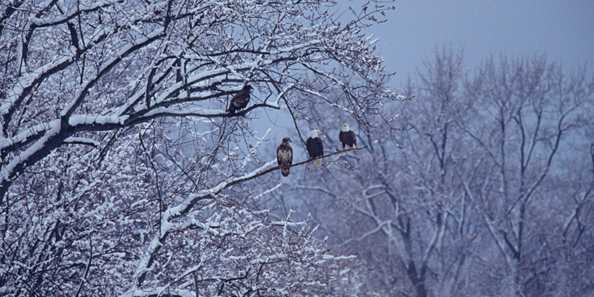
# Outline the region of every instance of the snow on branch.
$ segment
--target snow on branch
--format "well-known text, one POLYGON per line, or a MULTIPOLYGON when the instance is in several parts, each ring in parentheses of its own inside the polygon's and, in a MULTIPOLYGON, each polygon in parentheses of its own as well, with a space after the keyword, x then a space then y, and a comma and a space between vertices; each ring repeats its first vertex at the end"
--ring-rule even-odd
MULTIPOLYGON (((163 212, 160 224, 160 231, 151 241, 136 266, 135 279, 135 287, 122 296, 136 296, 135 290, 142 285, 154 261, 156 256, 170 233, 179 229, 177 228, 185 228, 189 226, 188 224, 177 224, 170 222, 174 219, 188 214, 197 202, 204 199, 215 199, 218 194, 224 190, 234 185, 251 180, 280 169, 275 159, 242 176, 229 178, 221 182, 215 186, 192 195, 180 203, 175 206, 170 207, 163 212)), ((326 158, 340 154, 363 149, 363 147, 329 153, 320 158, 326 158)), ((294 163, 292 167, 300 166, 315 161, 311 159, 294 163)), ((189 224, 205 227, 205 226, 190 219, 189 224)))
MULTIPOLYGON (((364 27, 363 23, 338 24, 329 11, 335 3, 331 1, 300 1, 281 3, 266 1, 163 0, 151 1, 99 0, 18 0, 2 8, 0 19, 0 58, 5 62, 0 83, 0 204, 10 223, 4 236, 11 240, 23 238, 23 243, 29 245, 39 238, 51 238, 29 251, 14 248, 15 260, 7 272, 17 277, 7 281, 9 286, 25 288, 27 277, 14 269, 32 268, 25 273, 39 276, 39 282, 28 289, 46 295, 51 284, 65 288, 63 294, 76 296, 81 292, 97 295, 104 290, 96 283, 106 281, 123 296, 188 296, 194 293, 174 288, 189 289, 187 274, 202 273, 200 267, 189 268, 194 260, 172 253, 163 247, 187 240, 186 233, 197 230, 201 237, 244 236, 236 230, 249 231, 251 236, 265 227, 275 232, 293 223, 260 221, 262 214, 244 213, 241 204, 230 213, 221 194, 239 184, 254 181, 279 169, 275 159, 250 169, 260 156, 257 147, 265 141, 247 142, 249 155, 231 158, 224 154, 228 151, 234 152, 240 133, 250 131, 250 118, 242 118, 256 110, 281 110, 280 103, 283 99, 293 116, 300 116, 302 103, 317 104, 321 97, 307 96, 306 103, 292 97, 297 88, 306 88, 313 93, 325 94, 326 86, 310 86, 309 75, 331 83, 332 79, 317 72, 339 67, 351 74, 364 70, 375 71, 373 46, 357 32, 364 27), (234 114, 224 109, 247 83, 255 89, 253 99, 234 114), (146 155, 134 157, 136 136, 134 127, 156 133, 146 133, 146 155), (183 158, 174 169, 193 182, 186 184, 164 168, 172 168, 166 159, 183 158), (103 147, 94 161, 87 157, 88 149, 80 146, 103 147), (211 131, 212 137, 198 137, 184 132, 193 129, 211 131), (182 264, 179 278, 168 276, 167 268, 182 264), (234 167, 237 176, 228 176, 222 162, 234 167), (97 265, 106 257, 112 257, 103 272, 97 265), (119 234, 126 247, 117 246, 112 234, 119 234), (26 200, 20 198, 33 182, 35 187, 26 200), (58 267, 68 267, 55 275, 44 273, 58 267), (38 220, 30 224, 14 224, 22 219, 38 220), (150 198, 152 182, 159 201, 150 198), (37 259, 56 259, 41 266, 37 259), (32 209, 23 204, 32 202, 40 207, 32 209), (254 98, 267 90, 266 99, 254 98), (157 202, 159 218, 152 216, 157 202), (64 251, 64 257, 56 257, 55 251, 64 251), (212 213, 201 212, 206 205, 212 213), (227 221, 231 217, 242 222, 227 221), (142 162, 147 155, 151 162, 142 162), (62 245, 72 239, 71 245, 62 245)), ((298 262, 276 249, 263 257, 229 252, 225 260, 253 256, 254 261, 265 258, 298 262)), ((206 276, 198 286, 209 287, 214 282, 236 282, 237 271, 229 271, 221 278, 206 276)), ((327 267, 307 267, 308 263, 296 263, 291 269, 310 269, 316 274, 327 267)), ((282 182, 258 192, 257 199, 281 188, 282 182)), ((323 287, 325 281, 307 280, 300 284, 309 288, 323 287)), ((267 260, 253 276, 266 279, 262 266, 272 264, 267 260)), ((291 292, 293 284, 288 284, 276 292, 291 292)), ((269 285, 256 284, 248 290, 258 290, 269 285)), ((363 148, 327 154, 325 158, 363 148)), ((291 166, 301 166, 313 160, 303 160, 291 166)), ((317 248, 310 237, 303 242, 317 248)))
POLYGON ((90 138, 80 137, 69 137, 64 140, 64 143, 69 144, 76 144, 87 145, 92 146, 96 148, 100 147, 100 143, 90 138))
POLYGON ((213 118, 217 118, 237 116, 244 115, 249 112, 257 108, 266 107, 266 108, 279 109, 279 107, 273 105, 267 104, 255 104, 241 111, 231 114, 227 112, 223 112, 216 110, 212 110, 197 108, 191 108, 184 110, 176 110, 172 108, 168 108, 162 107, 153 109, 146 113, 141 116, 134 118, 134 121, 138 121, 143 122, 153 118, 162 117, 190 117, 213 118))

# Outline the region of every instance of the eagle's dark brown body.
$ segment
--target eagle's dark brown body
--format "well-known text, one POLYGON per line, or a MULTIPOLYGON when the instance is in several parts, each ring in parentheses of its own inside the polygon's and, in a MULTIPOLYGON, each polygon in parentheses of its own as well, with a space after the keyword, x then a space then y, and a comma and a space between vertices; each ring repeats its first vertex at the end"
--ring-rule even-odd
POLYGON ((245 85, 239 92, 234 95, 229 106, 229 107, 228 111, 233 114, 237 111, 246 108, 249 102, 252 88, 250 85, 245 85))
POLYGON ((342 144, 342 148, 345 149, 355 148, 357 144, 356 136, 354 132, 352 131, 341 131, 339 134, 339 139, 342 144))
POLYGON ((318 130, 314 130, 314 131, 310 137, 306 140, 306 148, 308 152, 310 159, 315 160, 314 164, 318 166, 321 165, 321 159, 319 158, 323 157, 324 153, 323 143, 319 135, 320 132, 318 130))

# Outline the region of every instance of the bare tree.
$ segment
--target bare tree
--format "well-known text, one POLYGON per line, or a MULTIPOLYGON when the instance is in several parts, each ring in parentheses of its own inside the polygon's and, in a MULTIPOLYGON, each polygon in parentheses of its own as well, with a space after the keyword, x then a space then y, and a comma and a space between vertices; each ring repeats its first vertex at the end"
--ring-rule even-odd
POLYGON ((232 296, 337 294, 351 292, 344 284, 355 279, 354 272, 345 272, 344 267, 354 267, 354 259, 333 257, 302 223, 266 214, 245 202, 257 196, 251 181, 278 169, 273 162, 253 152, 269 139, 250 128, 252 116, 263 110, 290 110, 299 103, 296 97, 307 93, 309 102, 325 104, 327 89, 310 83, 311 79, 339 87, 350 99, 347 110, 358 110, 357 104, 365 104, 341 74, 348 73, 362 78, 364 88, 378 87, 384 74, 381 59, 374 54, 374 45, 362 30, 382 20, 383 11, 391 8, 380 1, 357 13, 346 23, 337 22, 332 1, 248 1, 160 0, 42 1, 16 0, 0 4, 0 129, 0 202, 1 212, 0 293, 16 296, 57 295, 186 296, 203 294, 232 296), (229 100, 240 93, 249 102, 245 108, 229 113, 229 100))
MULTIPOLYGON (((311 171, 292 189, 309 213, 338 248, 356 254, 369 264, 368 282, 386 294, 405 296, 558 296, 587 295, 591 286, 591 269, 585 264, 592 250, 591 230, 586 222, 591 220, 591 171, 589 141, 583 141, 582 133, 590 120, 594 84, 583 71, 571 76, 543 58, 489 60, 474 72, 464 70, 462 53, 440 48, 399 98, 415 98, 404 102, 383 103, 380 113, 367 113, 365 119, 355 117, 343 120, 357 123, 359 136, 367 146, 365 151, 338 157, 320 171, 311 171), (563 274, 564 285, 559 284, 557 274, 563 274)), ((337 120, 321 111, 311 124, 320 127, 339 127, 337 120)), ((337 145, 334 135, 326 135, 332 149, 337 145)))
POLYGON ((504 261, 510 293, 521 297, 527 294, 542 294, 543 292, 528 292, 532 282, 536 280, 555 263, 548 260, 546 240, 549 230, 540 228, 542 219, 550 219, 549 214, 541 205, 553 205, 544 186, 552 171, 564 167, 555 160, 561 153, 560 147, 582 126, 581 117, 594 91, 584 72, 568 77, 557 65, 539 57, 530 59, 503 59, 498 63, 492 60, 486 62, 475 79, 470 93, 481 102, 480 109, 474 110, 480 121, 470 125, 465 125, 467 134, 477 143, 485 154, 485 165, 493 168, 491 174, 465 181, 465 188, 481 216, 504 261))

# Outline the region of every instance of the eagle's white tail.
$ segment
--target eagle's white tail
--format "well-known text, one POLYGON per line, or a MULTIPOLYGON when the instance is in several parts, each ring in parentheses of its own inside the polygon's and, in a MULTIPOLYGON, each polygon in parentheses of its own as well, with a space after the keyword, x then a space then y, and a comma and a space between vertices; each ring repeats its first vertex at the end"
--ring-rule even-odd
POLYGON ((319 159, 315 159, 314 162, 314 164, 319 167, 320 166, 322 165, 322 160, 318 158, 319 159))

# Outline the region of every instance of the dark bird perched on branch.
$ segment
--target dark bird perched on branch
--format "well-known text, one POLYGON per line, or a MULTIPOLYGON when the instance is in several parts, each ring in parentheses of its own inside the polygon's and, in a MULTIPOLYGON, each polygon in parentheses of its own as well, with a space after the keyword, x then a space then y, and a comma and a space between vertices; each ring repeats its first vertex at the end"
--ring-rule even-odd
POLYGON ((306 141, 306 146, 310 159, 315 159, 314 163, 318 166, 322 165, 321 164, 321 159, 318 159, 324 155, 323 146, 322 139, 321 141, 320 134, 320 130, 316 129, 312 131, 311 135, 306 141))
POLYGON ((228 111, 229 113, 234 114, 235 112, 240 110, 244 108, 248 105, 252 88, 250 85, 246 84, 241 90, 234 95, 230 103, 228 111))
POLYGON ((342 144, 342 149, 347 149, 356 148, 357 144, 356 136, 354 132, 352 131, 347 123, 344 123, 341 128, 339 135, 339 139, 342 144))
POLYGON ((277 151, 277 161, 280 168, 283 176, 288 176, 289 174, 293 158, 293 152, 292 148, 290 144, 291 141, 289 137, 282 138, 282 143, 278 146, 277 151))

